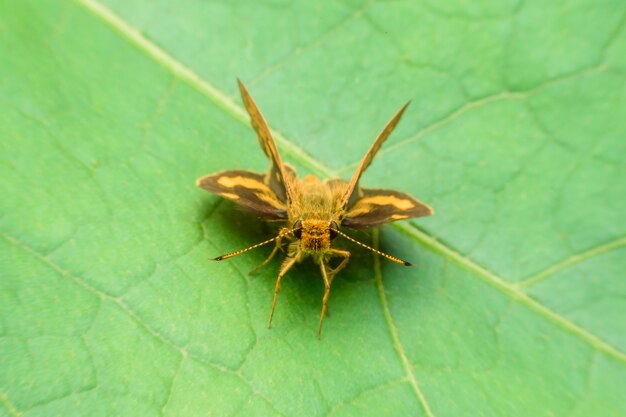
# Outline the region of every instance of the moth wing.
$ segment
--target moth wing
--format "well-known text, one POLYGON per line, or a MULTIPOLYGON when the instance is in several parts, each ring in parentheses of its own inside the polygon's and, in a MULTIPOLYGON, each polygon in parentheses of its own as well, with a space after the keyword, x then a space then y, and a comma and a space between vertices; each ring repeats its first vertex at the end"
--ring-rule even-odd
POLYGON ((343 210, 357 202, 355 192, 358 188, 358 183, 362 174, 371 163, 374 157, 384 143, 388 138, 399 122, 404 112, 410 103, 411 102, 407 102, 391 119, 380 133, 373 144, 368 151, 359 165, 341 197, 340 204, 343 210))
POLYGON ((268 125, 259 109, 242 82, 238 80, 239 89, 245 107, 251 119, 251 123, 257 134, 260 145, 266 155, 270 160, 271 166, 269 171, 265 178, 266 182, 272 190, 275 195, 283 202, 291 202, 293 195, 291 191, 290 180, 287 169, 282 162, 268 125))
POLYGON ((285 171, 287 178, 291 179, 296 177, 296 170, 294 166, 286 162, 283 165, 285 169, 285 171))
POLYGON ((359 189, 358 192, 359 197, 354 204, 349 207, 342 220, 341 225, 352 228, 365 228, 375 226, 392 221, 416 217, 430 216, 434 213, 433 209, 426 204, 405 193, 392 190, 382 189, 359 189))
POLYGON ((242 170, 227 170, 199 178, 196 182, 197 186, 207 191, 221 196, 228 199, 257 214, 264 218, 272 220, 282 220, 288 218, 286 207, 284 202, 282 202, 265 181, 264 175, 253 172, 242 170))

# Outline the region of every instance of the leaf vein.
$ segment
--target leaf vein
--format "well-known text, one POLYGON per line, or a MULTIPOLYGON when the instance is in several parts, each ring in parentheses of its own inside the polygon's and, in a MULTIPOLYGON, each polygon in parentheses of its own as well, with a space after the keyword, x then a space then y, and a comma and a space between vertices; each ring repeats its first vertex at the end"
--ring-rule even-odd
MULTIPOLYGON (((420 388, 413 371, 413 366, 406 355, 405 351, 400 339, 399 333, 393 321, 387 298, 385 292, 380 264, 380 257, 374 253, 374 277, 375 283, 380 299, 383 311, 393 344, 400 358, 406 373, 406 378, 411 386, 413 391, 428 417, 434 417, 429 405, 423 393, 420 388)), ((373 240, 373 247, 378 249, 379 243, 379 234, 377 228, 372 232, 373 240)))
MULTIPOLYGON (((379 151, 377 156, 381 156, 394 150, 405 146, 417 141, 428 134, 453 122, 470 111, 478 109, 490 104, 507 100, 524 100, 533 95, 557 83, 570 80, 593 73, 607 70, 604 62, 587 68, 549 80, 542 84, 527 90, 521 91, 505 91, 482 97, 468 102, 458 107, 439 119, 421 129, 414 134, 403 140, 394 142, 379 151)), ((338 170, 339 175, 351 171, 356 168, 360 161, 356 161, 338 170)))
POLYGON ((492 272, 463 255, 412 225, 403 224, 394 226, 422 244, 458 263, 474 273, 476 277, 489 284, 523 305, 532 311, 579 338, 597 350, 626 364, 626 354, 620 351, 596 335, 584 329, 550 309, 492 272))
POLYGON ((563 261, 557 263, 532 276, 516 284, 517 288, 521 289, 525 289, 538 283, 552 276, 565 269, 592 258, 622 247, 626 245, 626 236, 625 236, 583 252, 574 255, 563 261))
POLYGON ((369 0, 351 14, 345 19, 335 25, 312 41, 300 47, 295 48, 285 56, 267 67, 258 74, 252 78, 248 85, 252 86, 257 84, 284 66, 290 61, 301 54, 314 49, 323 44, 326 39, 347 25, 364 15, 373 2, 373 0, 369 0))
POLYGON ((21 411, 12 403, 6 394, 2 391, 0 391, 0 404, 2 404, 10 417, 20 417, 23 415, 21 411))
MULTIPOLYGON (((97 295, 102 299, 108 300, 114 303, 132 319, 136 323, 149 334, 154 337, 162 343, 177 351, 181 354, 194 360, 204 365, 228 374, 234 375, 250 388, 253 393, 266 401, 271 406, 275 408, 272 402, 257 392, 252 383, 239 372, 209 361, 199 356, 188 352, 185 348, 178 345, 160 333, 142 319, 121 299, 113 296, 87 283, 79 277, 75 275, 36 250, 4 232, 0 232, 5 240, 47 265, 62 276, 74 282, 82 288, 97 295)), ((0 391, 0 403, 7 404, 12 404, 5 402, 1 392, 0 391)), ((18 413, 13 416, 22 416, 15 408, 18 413)))
POLYGON ((409 383, 405 378, 401 378, 403 379, 394 380, 384 383, 378 385, 374 387, 366 389, 362 391, 358 394, 346 401, 339 402, 331 408, 326 416, 330 417, 338 411, 351 404, 365 397, 370 394, 387 389, 387 388, 391 388, 404 383, 409 383))
POLYGON ((173 392, 175 383, 177 378, 181 371, 186 357, 185 354, 182 354, 178 365, 172 377, 172 379, 167 391, 167 395, 163 404, 160 412, 161 416, 165 416, 165 410, 172 397, 173 392))

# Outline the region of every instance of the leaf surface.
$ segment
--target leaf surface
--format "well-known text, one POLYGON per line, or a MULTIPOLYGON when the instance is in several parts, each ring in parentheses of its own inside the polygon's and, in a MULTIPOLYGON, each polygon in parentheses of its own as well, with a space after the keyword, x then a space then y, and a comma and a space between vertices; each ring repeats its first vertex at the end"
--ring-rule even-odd
POLYGON ((626 210, 626 141, 626 7, 620 1, 504 2, 331 2, 231 2, 116 0, 40 1, 0 2, 0 186, 0 416, 372 415, 465 416, 620 416, 626 414, 622 391, 626 375, 626 210), (197 177, 224 169, 268 169, 237 96, 235 76, 245 81, 275 132, 281 155, 303 174, 347 178, 387 120, 409 98, 413 104, 362 180, 362 186, 392 188, 411 193, 436 208, 435 217, 388 226, 359 238, 418 266, 404 269, 354 247, 351 262, 334 283, 322 340, 315 338, 323 288, 316 266, 305 261, 284 278, 272 330, 266 328, 278 262, 274 262, 253 277, 246 274, 270 252, 268 248, 215 264, 206 259, 267 239, 273 228, 194 186, 197 177))

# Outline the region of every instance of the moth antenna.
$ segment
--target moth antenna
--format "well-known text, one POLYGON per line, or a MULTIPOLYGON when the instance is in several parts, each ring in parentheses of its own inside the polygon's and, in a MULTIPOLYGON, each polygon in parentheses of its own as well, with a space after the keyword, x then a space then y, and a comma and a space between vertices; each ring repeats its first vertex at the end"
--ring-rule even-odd
POLYGON ((270 243, 288 234, 293 233, 294 230, 290 230, 280 233, 276 236, 272 238, 262 242, 258 243, 247 248, 213 258, 208 259, 215 261, 219 261, 230 258, 251 250, 255 249, 268 243, 270 243))
POLYGON ((392 261, 406 266, 413 266, 413 264, 409 262, 393 256, 382 252, 361 242, 356 240, 342 232, 336 229, 329 229, 335 232, 345 238, 371 251, 392 261))

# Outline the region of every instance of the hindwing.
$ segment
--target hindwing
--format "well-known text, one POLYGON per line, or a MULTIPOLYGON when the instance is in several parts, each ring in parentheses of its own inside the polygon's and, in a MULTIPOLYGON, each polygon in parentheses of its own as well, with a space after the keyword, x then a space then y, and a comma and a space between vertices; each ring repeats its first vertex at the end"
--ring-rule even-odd
POLYGON ((392 190, 384 189, 357 189, 359 198, 346 211, 342 219, 341 225, 352 228, 366 228, 393 221, 416 217, 428 216, 433 214, 432 208, 408 194, 392 190))
POLYGON ((273 191, 269 185, 265 183, 265 176, 254 172, 242 170, 226 170, 214 174, 201 177, 196 182, 197 186, 207 191, 214 193, 230 200, 255 213, 264 218, 274 220, 282 220, 288 218, 286 205, 273 191))

